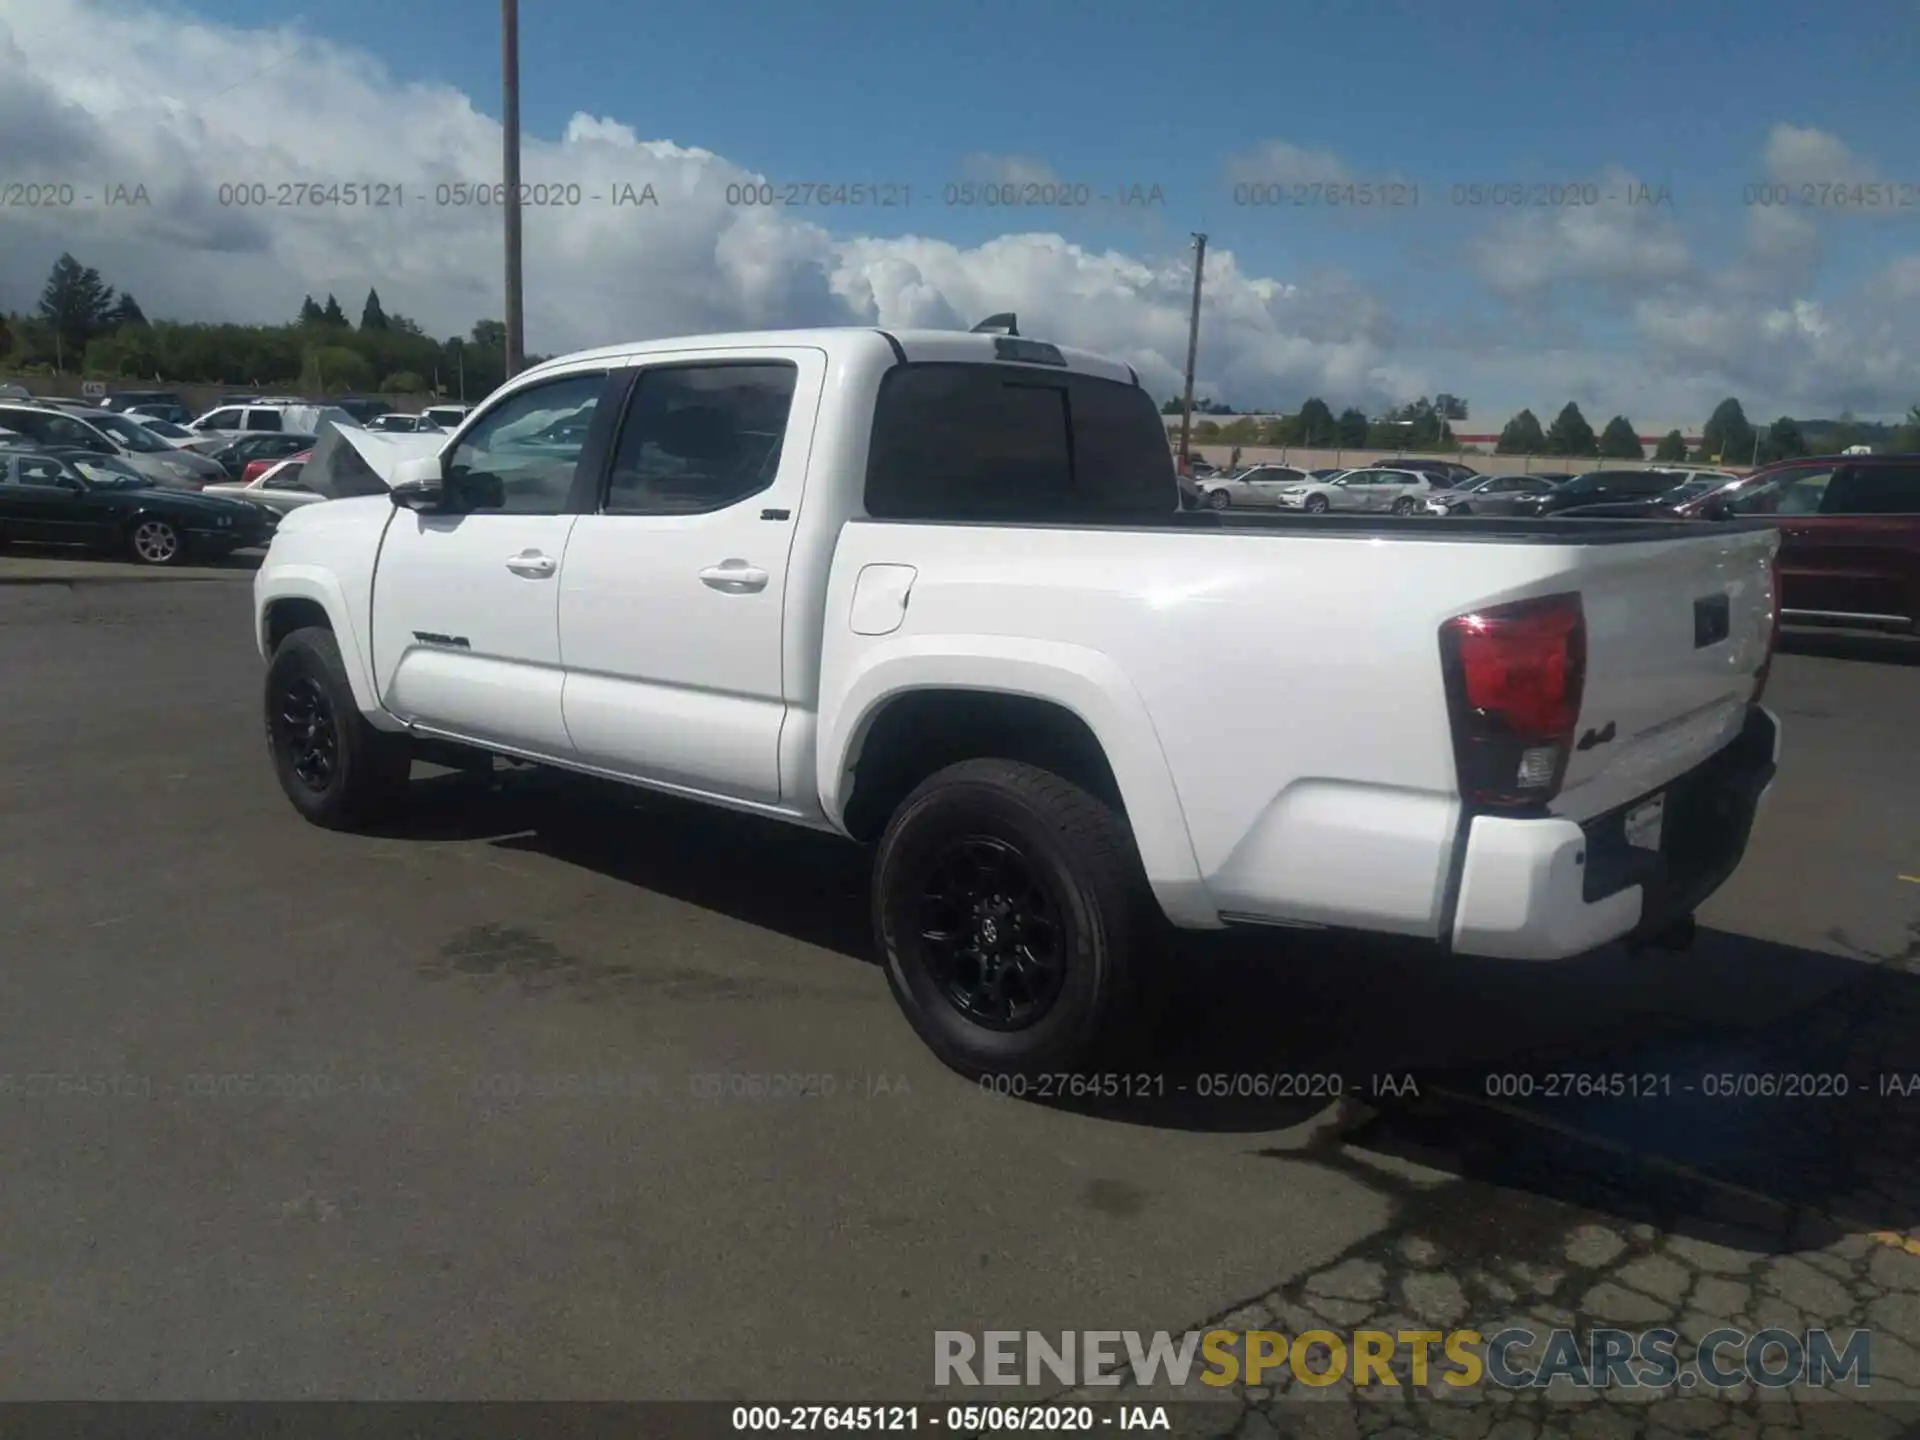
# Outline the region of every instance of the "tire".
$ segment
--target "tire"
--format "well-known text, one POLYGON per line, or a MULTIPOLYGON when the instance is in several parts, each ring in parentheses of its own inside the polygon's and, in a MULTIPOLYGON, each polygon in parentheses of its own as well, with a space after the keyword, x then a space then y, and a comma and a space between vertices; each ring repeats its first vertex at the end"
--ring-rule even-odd
POLYGON ((402 797, 412 765, 409 739, 376 730, 360 714, 332 631, 312 626, 293 632, 278 646, 269 663, 264 688, 264 715, 268 745, 280 785, 294 807, 309 821, 324 828, 350 830, 386 811, 402 797))
POLYGON ((1411 515, 1414 511, 1416 503, 1411 497, 1404 496, 1395 500, 1391 507, 1391 513, 1402 516, 1411 515))
POLYGON ((876 938, 893 995, 918 1035, 947 1066, 966 1076, 1064 1072, 1086 1064, 1122 1041, 1134 1016, 1138 947, 1152 931, 1147 892, 1128 829, 1117 811, 1067 779, 1028 764, 977 758, 950 766, 921 783, 897 809, 880 843, 872 888, 876 938), (1000 952, 998 985, 977 959, 981 943, 1000 952), (966 941, 948 946, 924 937, 937 932, 968 935, 966 941), (1021 903, 993 905, 996 894, 1021 903), (1007 936, 1035 937, 1016 947, 1007 936))
POLYGON ((1224 511, 1230 508, 1232 503, 1230 494, 1223 489, 1216 489, 1208 493, 1208 503, 1211 508, 1217 511, 1224 511))
POLYGON ((1304 499, 1302 507, 1306 512, 1318 514, 1325 513, 1329 510, 1329 502, 1326 496, 1321 494, 1310 494, 1304 499))
POLYGON ((169 566, 181 563, 185 550, 184 538, 176 525, 169 521, 148 515, 137 519, 127 533, 127 545, 132 558, 136 563, 155 566, 169 566))

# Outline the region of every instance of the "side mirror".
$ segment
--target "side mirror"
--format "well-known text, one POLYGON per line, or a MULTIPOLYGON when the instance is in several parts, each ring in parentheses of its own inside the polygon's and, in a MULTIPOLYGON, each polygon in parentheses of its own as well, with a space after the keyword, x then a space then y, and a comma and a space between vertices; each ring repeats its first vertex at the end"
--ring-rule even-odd
POLYGON ((420 511, 431 511, 440 508, 444 502, 446 492, 444 471, 438 456, 408 458, 396 465, 390 491, 391 502, 397 507, 420 511))

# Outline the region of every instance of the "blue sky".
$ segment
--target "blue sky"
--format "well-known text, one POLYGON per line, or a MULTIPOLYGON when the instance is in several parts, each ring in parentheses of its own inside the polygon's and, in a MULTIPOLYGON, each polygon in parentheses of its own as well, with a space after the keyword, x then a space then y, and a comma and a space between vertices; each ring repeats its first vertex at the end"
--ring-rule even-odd
MULTIPOLYGON (((1874 276, 1920 252, 1920 10, 1910 1, 1695 3, 1293 3, 1006 0, 723 0, 658 8, 606 0, 526 0, 522 7, 523 131, 556 142, 576 113, 609 118, 647 139, 700 147, 776 181, 910 185, 911 207, 809 212, 837 235, 926 236, 972 248, 1008 233, 1044 231, 1149 262, 1177 262, 1197 229, 1242 277, 1271 277, 1325 296, 1363 289, 1374 308, 1366 333, 1403 372, 1497 405, 1550 403, 1524 392, 1549 356, 1555 385, 1619 396, 1641 366, 1667 386, 1715 368, 1786 403, 1901 409, 1920 395, 1914 350, 1852 376, 1807 371, 1761 311, 1828 303, 1828 348, 1844 352, 1842 309, 1871 322, 1874 276), (1796 127, 1804 176, 1841 154, 1846 173, 1906 186, 1912 207, 1895 216, 1804 212, 1765 267, 1747 264, 1754 214, 1742 190, 1768 179, 1767 148, 1780 126, 1796 127), (1010 173, 1031 162, 1099 196, 1137 185, 1164 198, 1146 207, 1013 211, 946 204, 945 186, 983 175, 982 154, 1010 173), (1517 212, 1463 203, 1459 185, 1589 185, 1617 195, 1619 171, 1650 188, 1655 215, 1618 218, 1604 235, 1583 232, 1566 210, 1517 212), (1233 175, 1300 175, 1303 162, 1353 180, 1418 185, 1419 206, 1360 210, 1236 204, 1233 175), (1769 335, 1784 348, 1769 370, 1744 355, 1769 335), (1529 286, 1500 282, 1534 268, 1570 280, 1529 286), (1662 335, 1660 355, 1644 359, 1650 326, 1662 335), (1718 335, 1708 355, 1689 336, 1718 335)), ((393 81, 451 85, 489 116, 499 107, 497 8, 480 0, 342 1, 301 9, 253 0, 175 0, 170 11, 248 30, 285 24, 377 56, 393 81)), ((234 73, 231 106, 266 110, 301 81, 299 64, 234 73)), ((1259 372, 1242 367, 1220 377, 1258 402, 1259 372)))

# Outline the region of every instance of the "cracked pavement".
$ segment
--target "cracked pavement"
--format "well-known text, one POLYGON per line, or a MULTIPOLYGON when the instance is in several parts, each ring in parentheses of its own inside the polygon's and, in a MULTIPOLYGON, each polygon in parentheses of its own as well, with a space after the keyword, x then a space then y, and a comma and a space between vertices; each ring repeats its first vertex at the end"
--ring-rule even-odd
POLYGON ((495 788, 425 780, 409 826, 386 836, 326 836, 290 815, 261 756, 243 586, 81 584, 0 592, 0 898, 9 918, 0 983, 0 1073, 135 1076, 150 1087, 130 1096, 13 1097, 0 1107, 1 1398, 684 1398, 862 1400, 1034 1398, 932 1389, 935 1329, 1134 1329, 1570 1325, 1873 1328, 1872 1393, 1534 1397, 1484 1388, 1434 1399, 1279 1382, 1177 1410, 1192 1433, 1337 1436, 1894 1435, 1920 1418, 1920 1094, 1882 1093, 1884 1076, 1920 1077, 1920 884, 1920 747, 1920 670, 1903 650, 1835 640, 1782 655, 1769 697, 1787 727, 1783 771, 1743 868, 1703 913, 1696 952, 1509 967, 1324 937, 1244 937, 1183 951, 1142 1071, 1337 1074, 1361 1102, 1201 1101, 1191 1085, 1152 1102, 1043 1104, 987 1096, 935 1066, 899 1020, 869 957, 862 856, 811 837, 517 775, 495 788), (688 1081, 713 1074, 837 1076, 830 1102, 697 1096, 688 1081), (1708 1075, 1846 1075, 1848 1094, 1796 1099, 1703 1094, 1708 1075), (1668 1075, 1667 1094, 1619 1101, 1540 1094, 1554 1073, 1668 1075), (207 1097, 181 1082, 210 1074, 325 1078, 327 1093, 207 1097))

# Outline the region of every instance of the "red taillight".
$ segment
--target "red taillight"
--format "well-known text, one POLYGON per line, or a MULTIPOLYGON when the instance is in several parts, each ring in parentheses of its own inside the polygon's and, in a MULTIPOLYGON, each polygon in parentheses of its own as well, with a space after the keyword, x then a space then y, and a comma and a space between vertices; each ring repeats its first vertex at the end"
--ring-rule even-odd
POLYGON ((1461 791, 1470 804, 1505 806, 1540 804, 1554 796, 1563 778, 1581 705, 1586 661, 1586 637, 1581 599, 1576 593, 1503 604, 1451 619, 1441 628, 1441 644, 1461 791))
POLYGON ((262 460, 256 460, 247 464, 244 469, 241 484, 249 484, 278 462, 262 460))

